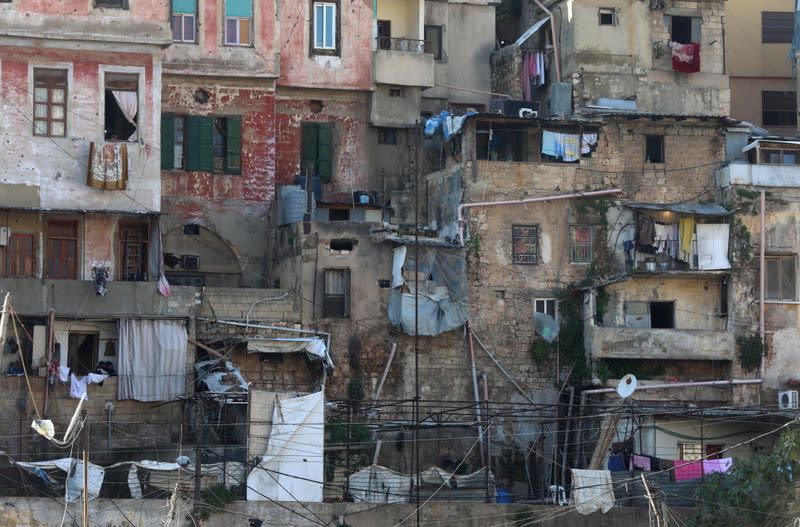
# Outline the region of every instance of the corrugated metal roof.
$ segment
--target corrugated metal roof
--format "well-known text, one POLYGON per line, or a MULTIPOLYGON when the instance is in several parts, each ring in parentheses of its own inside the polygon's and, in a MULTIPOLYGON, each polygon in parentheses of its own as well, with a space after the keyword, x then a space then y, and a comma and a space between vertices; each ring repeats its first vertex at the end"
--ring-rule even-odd
POLYGON ((683 214, 689 214, 701 216, 723 216, 733 213, 720 205, 716 204, 704 204, 696 203, 674 204, 646 203, 637 203, 628 203, 626 206, 633 209, 659 211, 668 211, 683 214))

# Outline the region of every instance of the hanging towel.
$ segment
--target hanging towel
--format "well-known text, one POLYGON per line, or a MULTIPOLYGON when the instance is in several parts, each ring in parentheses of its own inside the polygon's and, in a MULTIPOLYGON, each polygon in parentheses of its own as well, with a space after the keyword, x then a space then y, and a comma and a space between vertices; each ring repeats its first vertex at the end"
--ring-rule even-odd
POLYGON ((656 222, 655 227, 655 241, 654 245, 658 248, 657 249, 656 253, 661 254, 667 251, 669 244, 670 236, 672 232, 672 225, 664 225, 656 222))
POLYGON ((129 173, 127 145, 123 143, 95 143, 90 143, 87 171, 87 185, 104 190, 125 190, 129 173))
POLYGON ((544 130, 542 136, 542 142, 541 153, 544 154, 556 157, 560 155, 559 152, 559 138, 558 136, 562 135, 555 132, 544 130))
POLYGON ((727 473, 732 466, 733 460, 732 458, 723 458, 721 459, 711 459, 703 461, 703 470, 705 474, 715 473, 713 472, 727 473))
POLYGON ((607 470, 586 470, 572 469, 572 498, 574 502, 576 511, 580 514, 587 515, 599 510, 606 514, 614 505, 615 499, 612 484, 611 473, 607 470))
POLYGON ((639 469, 646 471, 651 471, 651 466, 650 457, 646 456, 634 454, 631 457, 630 470, 639 469))
POLYGON ((703 474, 703 462, 699 461, 688 461, 680 460, 675 462, 674 474, 676 482, 685 481, 701 478, 703 474))
POLYGON ((598 139, 598 133, 594 133, 590 134, 583 134, 581 144, 581 154, 590 154, 592 150, 592 147, 597 145, 598 139))
POLYGON ((692 239, 694 231, 694 227, 695 221, 693 216, 681 218, 679 222, 680 257, 683 260, 687 262, 691 262, 691 257, 692 239))
POLYGON ((566 162, 573 162, 579 160, 581 156, 581 136, 577 134, 562 134, 563 152, 563 160, 566 162))
POLYGON ((672 50, 672 62, 673 70, 685 73, 694 73, 700 71, 700 43, 694 43, 682 44, 675 42, 669 43, 672 50))

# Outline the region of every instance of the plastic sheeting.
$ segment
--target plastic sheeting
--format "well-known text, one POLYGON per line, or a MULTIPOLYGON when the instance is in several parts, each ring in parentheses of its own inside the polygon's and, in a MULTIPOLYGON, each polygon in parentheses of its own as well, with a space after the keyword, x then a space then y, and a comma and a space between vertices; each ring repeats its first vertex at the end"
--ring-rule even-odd
POLYGON ((477 114, 477 112, 467 112, 464 116, 453 117, 448 111, 443 111, 438 115, 434 115, 426 121, 424 131, 426 136, 433 136, 440 131, 448 142, 454 135, 460 134, 464 124, 470 116, 477 114))
POLYGON ((187 334, 184 322, 171 320, 121 319, 119 323, 118 376, 118 400, 133 399, 141 401, 159 401, 172 400, 186 391, 186 350, 187 334))
POLYGON ((411 479, 409 475, 400 473, 379 465, 371 465, 351 475, 349 479, 349 490, 354 502, 375 503, 407 503, 409 499, 411 486, 411 479))
POLYGON ((419 334, 431 336, 455 329, 463 325, 468 320, 465 263, 463 252, 459 249, 419 247, 419 266, 416 263, 413 252, 407 251, 403 247, 395 249, 393 268, 393 288, 389 296, 388 316, 393 325, 403 330, 406 334, 413 335, 415 330, 415 308, 414 279, 407 279, 402 275, 412 276, 417 273, 419 280, 419 334), (396 273, 395 269, 402 269, 403 273, 396 273), (400 281, 403 285, 395 286, 400 281))
POLYGON ((272 427, 266 452, 247 478, 247 499, 253 501, 271 500, 282 501, 321 502, 323 497, 324 425, 324 395, 322 391, 298 398, 277 400, 273 412, 272 427))
POLYGON ((238 369, 229 361, 224 361, 220 359, 204 361, 195 364, 195 369, 197 373, 197 379, 206 385, 208 392, 215 393, 245 393, 249 390, 247 381, 243 377, 238 369))
MULTIPOLYGON (((83 461, 75 458, 65 458, 51 461, 31 462, 16 462, 18 466, 40 477, 41 470, 54 469, 59 469, 67 474, 65 494, 66 500, 71 502, 81 497, 83 492, 84 470, 84 466, 83 461)), ((98 497, 105 475, 105 469, 92 463, 88 463, 88 498, 92 500, 98 497)))
POLYGON ((721 270, 730 269, 731 265, 728 259, 729 229, 729 224, 696 224, 698 260, 698 266, 700 270, 721 270))
POLYGON ((305 352, 308 356, 310 360, 323 360, 331 367, 333 367, 333 363, 328 353, 325 341, 319 338, 310 338, 253 338, 247 339, 247 347, 248 353, 284 353, 305 352))
POLYGON ((586 470, 572 469, 572 483, 571 496, 577 512, 583 515, 588 515, 600 509, 605 515, 614 505, 615 499, 613 489, 611 474, 609 470, 586 470))

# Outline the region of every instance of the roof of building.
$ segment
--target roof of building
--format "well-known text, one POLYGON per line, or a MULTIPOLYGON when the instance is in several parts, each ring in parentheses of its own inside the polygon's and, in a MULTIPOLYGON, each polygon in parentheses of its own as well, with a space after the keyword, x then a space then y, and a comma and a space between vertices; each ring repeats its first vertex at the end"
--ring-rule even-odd
POLYGON ((716 204, 687 203, 679 204, 649 203, 641 203, 633 202, 626 205, 627 207, 640 210, 667 211, 683 214, 690 214, 700 216, 724 216, 732 213, 720 205, 716 204))

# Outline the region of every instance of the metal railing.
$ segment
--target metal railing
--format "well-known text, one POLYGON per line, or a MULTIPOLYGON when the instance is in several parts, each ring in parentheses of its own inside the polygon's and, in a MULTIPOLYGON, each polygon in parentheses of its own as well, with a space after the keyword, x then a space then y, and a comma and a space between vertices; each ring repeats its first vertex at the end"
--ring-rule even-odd
POLYGON ((424 40, 420 40, 404 38, 398 38, 379 36, 377 39, 377 49, 384 50, 408 52, 421 54, 425 52, 425 44, 424 40))

